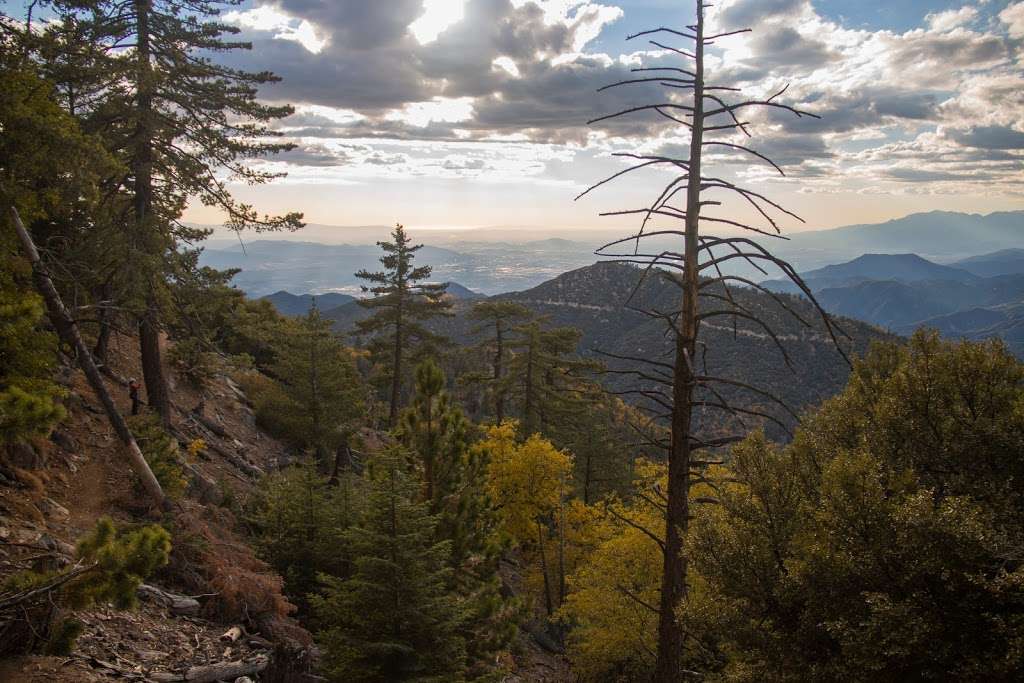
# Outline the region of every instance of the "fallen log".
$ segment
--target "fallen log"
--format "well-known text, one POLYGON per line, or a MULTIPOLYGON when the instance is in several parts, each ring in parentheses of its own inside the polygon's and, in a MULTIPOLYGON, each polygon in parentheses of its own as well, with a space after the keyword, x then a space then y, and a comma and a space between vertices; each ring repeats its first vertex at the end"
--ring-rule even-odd
POLYGON ((137 475, 156 506, 166 510, 169 504, 160 485, 145 459, 124 418, 118 410, 106 387, 89 348, 85 345, 77 325, 68 312, 45 266, 42 262, 32 238, 25 227, 16 208, 10 207, 14 224, 24 252, 31 264, 34 284, 45 300, 51 321, 63 341, 76 350, 78 363, 84 372, 90 385, 102 404, 109 420, 119 438, 127 446, 129 464, 137 475))
POLYGON ((158 604, 166 608, 174 614, 184 616, 197 616, 200 610, 200 604, 196 599, 164 590, 148 584, 143 584, 138 587, 136 594, 140 599, 158 604))
POLYGON ((234 680, 239 677, 250 676, 262 672, 269 665, 269 657, 261 654, 251 659, 234 662, 226 662, 204 666, 191 667, 186 671, 184 680, 190 683, 212 683, 224 679, 234 680))

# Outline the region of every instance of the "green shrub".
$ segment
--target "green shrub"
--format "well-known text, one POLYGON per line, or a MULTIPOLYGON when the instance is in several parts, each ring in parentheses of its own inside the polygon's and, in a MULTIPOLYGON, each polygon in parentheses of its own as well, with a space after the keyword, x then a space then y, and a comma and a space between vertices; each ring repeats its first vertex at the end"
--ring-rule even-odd
POLYGON ((147 462, 167 496, 172 499, 181 498, 188 483, 181 464, 183 456, 178 444, 163 428, 156 417, 148 415, 141 415, 129 417, 129 425, 147 462))

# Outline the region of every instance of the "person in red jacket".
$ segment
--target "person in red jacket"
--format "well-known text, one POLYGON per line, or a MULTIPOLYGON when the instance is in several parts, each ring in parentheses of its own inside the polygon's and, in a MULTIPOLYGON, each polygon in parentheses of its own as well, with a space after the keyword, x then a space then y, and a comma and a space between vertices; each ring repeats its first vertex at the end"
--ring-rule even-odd
POLYGON ((140 386, 138 382, 135 378, 129 379, 129 396, 132 402, 131 413, 133 416, 138 415, 141 403, 139 392, 140 386))

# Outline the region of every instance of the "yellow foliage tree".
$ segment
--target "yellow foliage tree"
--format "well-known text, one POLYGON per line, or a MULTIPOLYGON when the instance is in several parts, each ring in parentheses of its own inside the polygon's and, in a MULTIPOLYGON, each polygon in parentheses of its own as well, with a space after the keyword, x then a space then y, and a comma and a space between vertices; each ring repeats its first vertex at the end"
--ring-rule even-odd
POLYGON ((569 454, 558 449, 549 441, 536 433, 520 444, 516 439, 516 421, 506 421, 499 425, 488 428, 484 439, 477 445, 486 451, 488 462, 488 492, 498 512, 503 533, 521 548, 529 568, 526 579, 528 587, 542 590, 548 614, 552 613, 564 594, 565 554, 566 539, 561 521, 566 498, 570 491, 570 482, 573 464, 569 454))
POLYGON ((662 569, 664 515, 662 495, 666 488, 666 471, 664 465, 641 461, 637 465, 636 493, 632 502, 610 501, 605 505, 605 518, 602 526, 592 525, 602 539, 569 577, 569 594, 558 615, 574 626, 568 647, 575 673, 585 681, 642 680, 654 665, 657 637, 658 609, 662 569))
POLYGON ((516 423, 508 420, 497 426, 489 427, 479 447, 486 449, 489 456, 488 477, 488 492, 500 513, 503 531, 519 545, 529 545, 537 540, 538 527, 555 514, 568 494, 572 467, 571 455, 557 449, 551 442, 535 434, 522 443, 516 441, 516 423))

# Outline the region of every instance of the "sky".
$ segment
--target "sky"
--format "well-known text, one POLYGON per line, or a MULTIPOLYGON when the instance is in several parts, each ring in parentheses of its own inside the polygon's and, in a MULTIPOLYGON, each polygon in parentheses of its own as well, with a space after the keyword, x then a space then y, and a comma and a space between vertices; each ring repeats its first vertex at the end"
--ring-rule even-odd
MULTIPOLYGON (((600 212, 646 207, 672 178, 664 170, 636 171, 576 202, 573 198, 590 184, 627 167, 621 153, 686 156, 687 130, 654 114, 632 116, 607 125, 587 125, 588 119, 642 103, 677 101, 681 93, 646 84, 596 92, 642 66, 686 66, 685 59, 628 35, 644 29, 693 23, 693 5, 684 0, 252 0, 225 14, 224 20, 240 27, 254 49, 218 57, 248 70, 273 70, 283 81, 260 91, 263 100, 293 103, 296 113, 275 125, 297 148, 261 165, 288 173, 287 178, 258 188, 233 187, 237 196, 266 212, 300 210, 311 223, 351 226, 401 223, 417 228, 500 227, 549 230, 553 236, 577 229, 626 226, 632 219, 598 217, 600 212)), ((775 159, 787 174, 784 179, 749 155, 719 153, 707 159, 708 173, 745 184, 803 217, 803 223, 787 217, 781 224, 789 231, 873 222, 933 209, 975 212, 1024 209, 1024 0, 722 0, 708 11, 709 30, 720 32, 750 27, 752 32, 717 40, 708 60, 710 82, 741 88, 744 95, 762 97, 789 86, 781 100, 821 116, 799 118, 780 112, 751 112, 749 146, 775 159)), ((185 218, 202 224, 218 221, 212 210, 192 205, 185 218)), ((749 207, 724 203, 721 215, 752 218, 749 207)), ((717 139, 741 141, 725 131, 717 139)))

